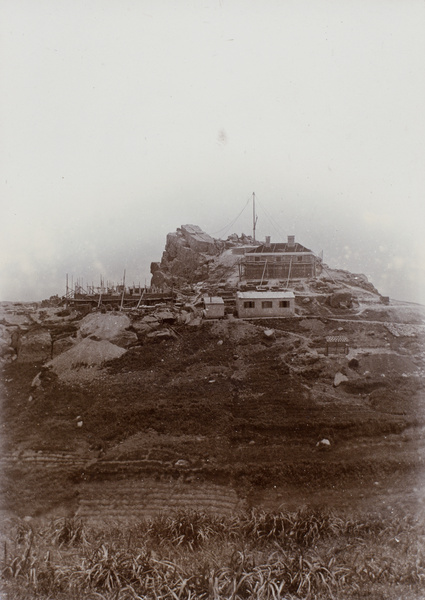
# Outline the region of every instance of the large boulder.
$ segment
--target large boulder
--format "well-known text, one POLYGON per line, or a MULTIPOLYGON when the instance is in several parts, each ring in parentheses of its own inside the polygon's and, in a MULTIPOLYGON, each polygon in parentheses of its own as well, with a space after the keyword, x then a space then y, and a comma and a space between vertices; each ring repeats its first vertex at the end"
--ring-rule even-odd
POLYGON ((169 309, 165 308, 159 310, 155 312, 155 316, 158 320, 162 322, 173 323, 176 321, 176 314, 175 314, 169 309))
POLYGON ((147 336, 150 340, 160 341, 166 339, 176 339, 177 337, 176 333, 172 330, 167 328, 150 332, 147 336))
POLYGON ((339 372, 335 374, 333 385, 335 387, 337 387, 343 383, 348 382, 349 380, 347 376, 340 372, 339 372))
POLYGON ((156 330, 160 325, 160 320, 155 316, 151 315, 147 315, 139 321, 133 321, 133 329, 135 329, 138 335, 145 335, 151 332, 156 330))
POLYGON ((2 324, 0 324, 0 341, 4 341, 8 344, 10 344, 10 332, 9 328, 2 324))
POLYGON ((111 342, 118 346, 122 348, 128 348, 138 342, 138 335, 134 332, 125 330, 120 332, 117 336, 115 336, 111 342))
POLYGON ((19 336, 17 354, 19 362, 36 362, 43 361, 51 357, 52 345, 52 340, 49 331, 43 328, 36 328, 23 333, 19 336))
POLYGON ((0 357, 4 357, 12 354, 14 351, 11 345, 11 335, 7 327, 0 324, 0 357))
POLYGON ((69 376, 73 371, 78 378, 78 374, 82 375, 81 379, 83 380, 83 370, 91 371, 96 370, 101 367, 106 362, 120 357, 127 351, 106 340, 96 341, 90 338, 85 338, 68 350, 57 356, 45 365, 51 368, 56 375, 61 379, 65 381, 69 380, 69 376))
POLYGON ((75 339, 69 336, 62 338, 53 341, 52 357, 58 356, 59 355, 73 347, 75 343, 75 339))
POLYGON ((197 225, 187 224, 189 225, 182 225, 180 230, 189 247, 198 252, 210 254, 217 254, 217 247, 214 239, 210 235, 206 233, 197 225))
POLYGON ((105 340, 123 348, 129 347, 133 343, 137 342, 137 335, 133 332, 127 330, 131 324, 129 317, 123 313, 92 313, 83 318, 81 322, 79 332, 81 338, 89 337, 95 340, 105 340))

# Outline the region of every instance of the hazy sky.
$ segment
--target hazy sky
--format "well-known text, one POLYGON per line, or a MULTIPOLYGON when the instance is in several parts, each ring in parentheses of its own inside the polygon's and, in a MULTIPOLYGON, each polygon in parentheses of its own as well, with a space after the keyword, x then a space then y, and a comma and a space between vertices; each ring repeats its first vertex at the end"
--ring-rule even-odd
POLYGON ((128 282, 150 282, 149 262, 160 260, 167 233, 186 223, 196 224, 215 237, 252 231, 251 207, 230 227, 254 191, 258 197, 257 237, 271 236, 273 241, 285 241, 288 234, 317 252, 323 251, 328 265, 365 273, 384 295, 425 303, 425 1, 413 0, 0 0, 0 177, 1 193, 0 256, 0 300, 37 300, 65 292, 65 274, 97 284, 100 276, 119 282, 126 268, 128 282))

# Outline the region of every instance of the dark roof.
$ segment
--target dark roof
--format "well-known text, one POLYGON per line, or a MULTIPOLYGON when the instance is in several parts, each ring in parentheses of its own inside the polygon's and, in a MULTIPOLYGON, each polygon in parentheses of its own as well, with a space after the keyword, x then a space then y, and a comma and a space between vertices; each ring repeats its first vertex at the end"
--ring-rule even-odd
POLYGON ((271 243, 268 247, 264 244, 258 246, 252 250, 246 252, 246 254, 257 253, 274 253, 297 252, 312 252, 311 250, 302 245, 297 242, 293 245, 289 245, 286 241, 285 243, 271 243))
POLYGON ((348 343, 349 341, 347 337, 343 336, 327 336, 326 338, 326 342, 329 343, 348 343))

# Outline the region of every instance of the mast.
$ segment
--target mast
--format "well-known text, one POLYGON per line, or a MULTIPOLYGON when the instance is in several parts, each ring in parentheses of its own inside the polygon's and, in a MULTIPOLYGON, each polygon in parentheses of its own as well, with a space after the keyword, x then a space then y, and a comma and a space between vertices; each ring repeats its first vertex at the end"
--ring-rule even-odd
POLYGON ((255 209, 255 191, 252 195, 253 199, 253 240, 256 241, 256 235, 255 233, 256 229, 256 225, 257 219, 255 209))

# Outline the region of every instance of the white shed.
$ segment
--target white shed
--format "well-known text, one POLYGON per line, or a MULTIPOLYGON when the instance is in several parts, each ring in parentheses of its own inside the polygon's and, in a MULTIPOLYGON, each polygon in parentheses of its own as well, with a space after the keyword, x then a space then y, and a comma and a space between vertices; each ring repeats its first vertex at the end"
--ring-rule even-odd
POLYGON ((237 313, 239 318, 258 317, 288 317, 293 315, 295 311, 295 296, 293 292, 275 291, 251 291, 247 292, 236 292, 236 307, 237 313))
POLYGON ((224 301, 222 297, 214 296, 203 296, 203 303, 205 314, 205 318, 209 319, 213 319, 222 318, 225 316, 225 306, 224 301))

